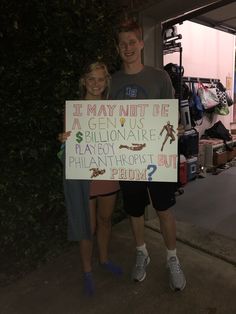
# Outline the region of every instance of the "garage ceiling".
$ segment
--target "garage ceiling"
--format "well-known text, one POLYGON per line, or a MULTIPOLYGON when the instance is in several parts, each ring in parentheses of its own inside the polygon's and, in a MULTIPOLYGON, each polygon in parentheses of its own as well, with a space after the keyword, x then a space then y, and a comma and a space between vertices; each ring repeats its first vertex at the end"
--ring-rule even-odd
POLYGON ((163 27, 165 28, 172 25, 183 22, 184 20, 188 20, 202 24, 216 29, 230 33, 236 35, 236 1, 220 1, 194 10, 176 18, 171 19, 163 23, 163 27))
POLYGON ((124 8, 136 14, 140 13, 145 16, 148 16, 156 20, 157 23, 161 22, 164 28, 167 28, 171 26, 182 22, 186 20, 190 20, 217 29, 231 33, 236 35, 236 1, 224 0, 219 1, 205 0, 183 0, 179 1, 173 0, 147 0, 143 1, 139 0, 120 0, 119 3, 124 8))

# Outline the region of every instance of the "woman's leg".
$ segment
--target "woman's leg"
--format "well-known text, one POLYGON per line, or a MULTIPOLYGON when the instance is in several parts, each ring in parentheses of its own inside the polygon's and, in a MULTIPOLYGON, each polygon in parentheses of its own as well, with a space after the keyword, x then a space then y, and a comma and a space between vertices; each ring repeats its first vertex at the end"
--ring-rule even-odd
MULTIPOLYGON (((80 241, 80 254, 82 263, 82 267, 84 272, 91 272, 92 270, 92 256, 93 244, 93 240, 86 239, 80 241)), ((89 201, 90 209, 90 222, 92 237, 94 236, 96 228, 96 199, 92 199, 89 201)))
POLYGON ((97 220, 97 239, 99 251, 99 257, 100 261, 102 264, 108 261, 108 249, 111 232, 111 218, 113 210, 115 205, 116 199, 117 194, 111 194, 113 195, 106 196, 102 196, 98 197, 97 220))
MULTIPOLYGON (((92 274, 92 261, 93 243, 93 239, 89 240, 85 239, 80 241, 80 253, 84 275, 84 286, 86 295, 90 296, 94 295, 95 291, 95 287, 92 274)), ((94 200, 90 200, 89 207, 90 205, 90 222, 92 237, 94 236, 96 227, 96 199, 92 199, 94 200)))
POLYGON ((82 266, 84 272, 91 272, 92 270, 92 265, 91 260, 92 262, 92 251, 93 245, 92 240, 81 240, 80 243, 80 254, 81 258, 82 266))

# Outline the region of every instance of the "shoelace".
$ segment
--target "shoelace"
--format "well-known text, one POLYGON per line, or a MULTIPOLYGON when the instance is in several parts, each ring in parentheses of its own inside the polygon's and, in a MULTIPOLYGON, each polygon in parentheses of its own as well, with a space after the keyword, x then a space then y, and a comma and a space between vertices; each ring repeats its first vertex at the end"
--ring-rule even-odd
POLYGON ((171 273, 180 273, 181 271, 181 267, 179 263, 178 263, 176 259, 174 259, 170 258, 169 265, 170 265, 170 269, 171 273))
POLYGON ((136 267, 143 267, 147 258, 148 257, 142 254, 138 253, 137 255, 136 262, 136 267))

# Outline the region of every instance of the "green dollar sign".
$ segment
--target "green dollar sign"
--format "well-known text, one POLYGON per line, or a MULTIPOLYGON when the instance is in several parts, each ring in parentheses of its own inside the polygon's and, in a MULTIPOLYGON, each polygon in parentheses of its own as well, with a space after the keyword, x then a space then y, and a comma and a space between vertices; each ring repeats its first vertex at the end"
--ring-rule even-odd
POLYGON ((80 131, 78 131, 76 135, 77 139, 76 140, 79 144, 83 139, 83 133, 80 131))

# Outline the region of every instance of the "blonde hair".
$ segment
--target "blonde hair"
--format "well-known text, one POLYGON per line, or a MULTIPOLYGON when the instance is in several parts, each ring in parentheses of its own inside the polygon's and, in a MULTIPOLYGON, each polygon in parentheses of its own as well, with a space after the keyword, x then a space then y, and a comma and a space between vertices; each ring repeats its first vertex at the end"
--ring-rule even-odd
POLYGON ((79 82, 79 87, 80 95, 81 99, 84 99, 86 94, 86 88, 84 84, 84 81, 87 75, 93 71, 97 69, 101 69, 104 70, 107 85, 105 89, 102 94, 102 98, 104 99, 108 99, 109 95, 111 81, 111 77, 109 73, 106 65, 102 62, 96 62, 92 63, 87 66, 86 67, 83 74, 81 76, 79 82))

